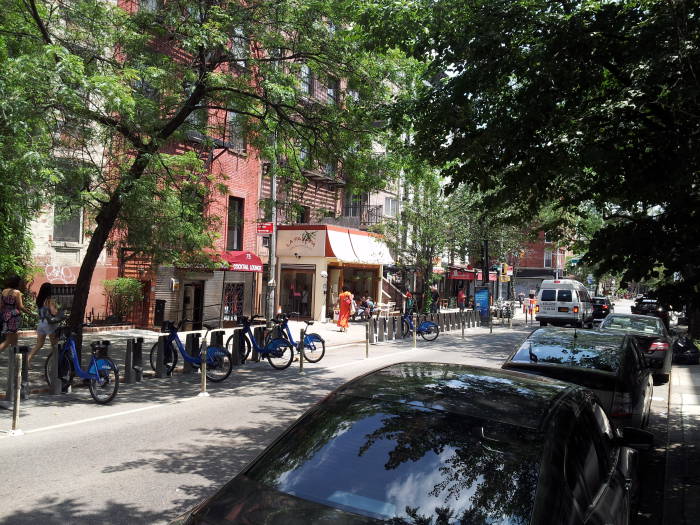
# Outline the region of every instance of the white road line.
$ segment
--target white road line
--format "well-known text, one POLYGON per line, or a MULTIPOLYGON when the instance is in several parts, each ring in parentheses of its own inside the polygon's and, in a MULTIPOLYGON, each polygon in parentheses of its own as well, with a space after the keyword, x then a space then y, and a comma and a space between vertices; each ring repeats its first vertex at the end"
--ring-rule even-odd
MULTIPOLYGON (((64 423, 30 430, 23 432, 26 434, 53 430, 101 420, 113 418, 168 406, 192 400, 197 399, 197 395, 190 398, 186 398, 170 403, 161 403, 130 410, 64 423)), ((326 371, 339 369, 349 366, 353 366, 376 360, 414 352, 418 349, 410 348, 410 349, 383 355, 346 363, 321 369, 309 370, 309 373, 321 373, 326 371)), ((0 439, 12 437, 8 435, 3 435, 0 439)))

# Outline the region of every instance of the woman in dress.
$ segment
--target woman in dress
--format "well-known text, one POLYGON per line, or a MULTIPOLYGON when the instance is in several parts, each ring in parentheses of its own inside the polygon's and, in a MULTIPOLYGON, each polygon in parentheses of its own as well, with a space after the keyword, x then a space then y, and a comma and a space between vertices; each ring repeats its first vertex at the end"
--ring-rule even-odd
POLYGON ((352 307, 354 300, 353 295, 346 286, 342 286, 342 293, 338 295, 339 313, 337 324, 341 332, 347 331, 351 314, 352 307))
POLYGON ((18 342, 18 332, 22 322, 21 312, 32 313, 23 305, 22 294, 19 290, 21 283, 21 278, 15 275, 8 278, 5 282, 5 286, 1 293, 0 300, 0 318, 3 325, 2 332, 6 339, 0 345, 0 352, 9 346, 16 346, 18 342))
POLYGON ((37 326, 37 340, 28 357, 28 363, 30 363, 35 354, 43 347, 47 336, 49 337, 52 348, 56 346, 58 340, 56 332, 59 323, 54 321, 60 312, 58 306, 52 297, 52 285, 49 283, 44 283, 40 288, 36 301, 39 317, 39 322, 37 326))

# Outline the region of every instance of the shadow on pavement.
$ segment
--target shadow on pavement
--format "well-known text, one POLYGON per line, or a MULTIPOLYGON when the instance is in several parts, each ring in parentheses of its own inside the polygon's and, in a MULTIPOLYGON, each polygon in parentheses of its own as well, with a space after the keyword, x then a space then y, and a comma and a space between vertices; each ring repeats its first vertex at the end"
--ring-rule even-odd
POLYGON ((164 518, 160 514, 140 509, 133 506, 108 501, 100 511, 86 511, 81 502, 71 499, 45 498, 37 501, 32 510, 20 511, 6 517, 0 521, 0 525, 45 525, 74 523, 97 524, 126 525, 133 523, 153 523, 164 518))

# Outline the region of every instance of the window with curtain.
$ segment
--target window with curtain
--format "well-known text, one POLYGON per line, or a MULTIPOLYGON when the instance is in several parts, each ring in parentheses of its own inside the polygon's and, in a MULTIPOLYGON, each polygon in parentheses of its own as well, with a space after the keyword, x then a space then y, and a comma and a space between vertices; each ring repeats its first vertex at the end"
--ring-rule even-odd
POLYGON ((300 71, 300 75, 301 87, 302 92, 309 95, 313 95, 313 76, 312 72, 310 68, 307 64, 302 64, 300 71))
POLYGON ((227 116, 226 137, 226 141, 231 149, 238 152, 245 152, 247 147, 245 131, 243 124, 244 118, 240 114, 233 112, 228 112, 227 116))

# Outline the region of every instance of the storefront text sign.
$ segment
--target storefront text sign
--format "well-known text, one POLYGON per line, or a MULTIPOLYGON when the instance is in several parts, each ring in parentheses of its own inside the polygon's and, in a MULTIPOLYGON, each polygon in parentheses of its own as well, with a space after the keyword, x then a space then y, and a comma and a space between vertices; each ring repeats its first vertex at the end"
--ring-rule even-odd
POLYGON ((326 234, 325 230, 278 230, 277 239, 277 247, 278 255, 283 256, 295 256, 299 257, 306 256, 325 256, 325 252, 326 234))
POLYGON ((258 223, 257 226, 257 234, 262 235, 268 234, 272 234, 274 229, 273 223, 271 222, 266 222, 262 223, 258 223))

